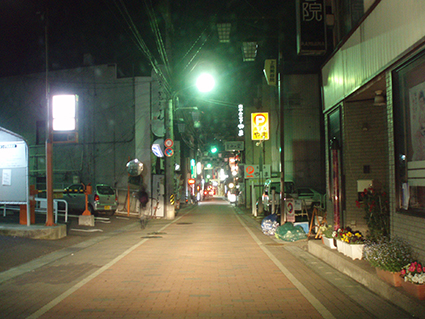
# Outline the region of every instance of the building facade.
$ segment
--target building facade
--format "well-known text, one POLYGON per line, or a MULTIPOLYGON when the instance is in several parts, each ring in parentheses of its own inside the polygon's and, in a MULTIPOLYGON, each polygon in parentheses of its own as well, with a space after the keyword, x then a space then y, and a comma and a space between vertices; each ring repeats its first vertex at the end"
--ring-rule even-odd
MULTIPOLYGON (((136 158, 144 164, 143 176, 143 186, 151 193, 151 173, 153 157, 150 147, 152 142, 151 123, 152 77, 117 78, 116 64, 84 67, 74 69, 48 72, 49 97, 58 94, 76 94, 78 98, 77 124, 78 140, 70 142, 53 144, 53 189, 61 189, 73 183, 106 183, 116 188, 120 194, 120 203, 124 203, 128 188, 128 176, 126 165, 128 161, 136 158)), ((0 78, 0 126, 23 136, 29 145, 29 166, 30 184, 35 185, 38 190, 46 190, 46 154, 45 150, 47 109, 46 90, 46 73, 0 78)), ((137 190, 138 185, 131 185, 137 190)))
POLYGON ((425 185, 422 124, 425 116, 424 97, 425 83, 425 2, 410 0, 401 2, 396 0, 375 1, 367 6, 367 11, 357 27, 349 35, 322 67, 322 83, 324 126, 326 134, 326 174, 327 192, 329 196, 328 217, 335 225, 346 226, 366 231, 365 213, 355 202, 361 200, 359 194, 366 188, 385 191, 388 195, 389 201, 391 234, 402 237, 410 242, 419 256, 420 260, 425 260, 425 220, 424 189, 425 185))

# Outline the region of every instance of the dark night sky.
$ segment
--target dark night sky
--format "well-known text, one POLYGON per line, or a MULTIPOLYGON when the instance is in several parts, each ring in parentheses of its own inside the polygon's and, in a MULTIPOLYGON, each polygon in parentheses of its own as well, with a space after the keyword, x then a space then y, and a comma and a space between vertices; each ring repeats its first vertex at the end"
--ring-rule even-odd
MULTIPOLYGON (((235 105, 239 103, 252 103, 256 93, 255 84, 261 83, 263 76, 263 64, 265 58, 277 58, 277 34, 279 22, 284 30, 283 39, 290 45, 285 45, 287 55, 293 55, 295 40, 295 1, 261 0, 178 0, 170 0, 171 8, 171 20, 173 24, 172 54, 175 82, 180 84, 183 75, 189 73, 193 67, 207 61, 216 67, 219 75, 220 93, 215 99, 229 102, 235 105), (257 62, 242 63, 241 45, 242 40, 260 40, 257 62), (220 20, 232 21, 232 40, 230 44, 219 44, 216 30, 212 27, 220 20), (280 22, 276 19, 278 12, 281 17, 280 22)), ((150 75, 152 68, 147 59, 134 42, 135 38, 129 32, 129 26, 120 13, 116 5, 120 0, 1 0, 0 41, 0 77, 45 71, 45 22, 42 18, 47 4, 48 12, 48 44, 49 70, 56 70, 74 68, 82 65, 84 54, 90 53, 93 57, 93 64, 118 63, 119 76, 150 75)), ((159 61, 159 57, 143 0, 122 0, 143 39, 159 61)), ((152 0, 160 27, 164 25, 163 1, 152 0)), ((216 117, 227 118, 226 112, 220 112, 216 117)), ((215 105, 206 105, 212 110, 215 105)), ((165 37, 163 26, 161 35, 165 37)))
MULTIPOLYGON (((120 62, 127 67, 140 60, 140 54, 132 42, 130 37, 125 31, 113 10, 113 1, 88 1, 75 0, 71 1, 52 1, 48 6, 49 28, 48 26, 49 69, 60 69, 76 67, 82 63, 84 54, 89 53, 93 54, 95 64, 120 62)), ((43 18, 44 8, 44 1, 4 0, 0 2, 0 9, 2 13, 1 29, 0 40, 2 44, 0 51, 2 65, 0 76, 20 74, 43 71, 45 67, 45 31, 43 18)), ((140 70, 140 72, 147 72, 147 70, 140 70)))
MULTIPOLYGON (((32 0, 1 0, 0 5, 0 12, 2 12, 0 40, 0 55, 1 61, 0 76, 13 75, 43 71, 45 67, 44 24, 41 13, 45 12, 46 2, 49 13, 48 43, 49 47, 49 68, 54 69, 72 68, 81 64, 85 53, 93 54, 95 64, 118 63, 125 75, 132 75, 133 66, 136 74, 149 75, 151 69, 145 57, 133 42, 133 37, 127 32, 129 28, 116 7, 117 0, 100 0, 95 1, 81 0, 64 1, 32 0)), ((175 40, 173 47, 175 62, 186 63, 182 58, 200 35, 202 30, 211 35, 203 49, 201 54, 211 51, 227 62, 234 54, 241 60, 240 47, 225 48, 220 52, 216 41, 217 35, 211 33, 210 18, 216 14, 216 19, 229 19, 254 17, 269 17, 276 12, 275 0, 258 1, 238 0, 229 1, 215 0, 210 1, 188 0, 171 1, 175 40)), ((152 32, 149 27, 143 0, 123 0, 139 31, 153 53, 156 52, 152 32)), ((259 21, 247 20, 240 22, 236 26, 244 32, 253 25, 253 32, 263 32, 263 26, 254 25, 259 21)), ((160 1, 152 0, 157 13, 161 13, 160 1)), ((192 50, 185 58, 190 59, 196 50, 192 50)), ((159 23, 163 17, 158 14, 159 23)))

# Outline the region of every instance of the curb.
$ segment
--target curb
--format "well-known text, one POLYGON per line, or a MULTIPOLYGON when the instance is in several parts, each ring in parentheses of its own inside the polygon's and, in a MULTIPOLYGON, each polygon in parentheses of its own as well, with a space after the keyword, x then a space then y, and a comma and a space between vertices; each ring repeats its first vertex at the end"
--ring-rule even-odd
POLYGON ((349 258, 344 256, 338 252, 325 246, 318 241, 308 240, 308 252, 318 258, 325 262, 334 268, 355 280, 373 292, 391 302, 402 309, 419 318, 424 318, 425 310, 425 303, 421 303, 421 301, 413 299, 406 295, 401 288, 393 287, 379 279, 376 275, 374 271, 369 271, 361 267, 349 258))

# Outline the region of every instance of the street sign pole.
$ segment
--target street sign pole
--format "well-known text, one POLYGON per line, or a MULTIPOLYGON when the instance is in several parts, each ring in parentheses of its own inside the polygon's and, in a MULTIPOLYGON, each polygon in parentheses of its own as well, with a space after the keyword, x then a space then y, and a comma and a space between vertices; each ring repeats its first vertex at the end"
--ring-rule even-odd
MULTIPOLYGON (((165 215, 167 219, 175 219, 175 214, 174 206, 171 201, 174 196, 174 171, 175 169, 174 156, 165 156, 165 191, 166 195, 165 200, 165 215)), ((165 113, 165 127, 166 129, 165 134, 167 145, 173 145, 169 142, 174 140, 173 123, 173 115, 174 101, 172 97, 168 102, 168 106, 165 113)))

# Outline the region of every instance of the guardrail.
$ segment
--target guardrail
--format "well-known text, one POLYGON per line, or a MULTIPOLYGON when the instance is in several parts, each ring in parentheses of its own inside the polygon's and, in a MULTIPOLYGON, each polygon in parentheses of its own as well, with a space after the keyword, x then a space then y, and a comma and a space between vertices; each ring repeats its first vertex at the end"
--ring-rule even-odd
MULTIPOLYGON (((66 200, 60 199, 53 199, 53 207, 55 218, 55 223, 57 223, 58 219, 58 214, 59 212, 64 213, 65 217, 65 222, 68 222, 68 204, 66 200), (65 209, 59 209, 58 207, 58 203, 60 202, 64 203, 65 207, 65 209)), ((35 210, 36 212, 40 213, 47 213, 47 199, 45 198, 34 198, 37 203, 35 210)), ((11 207, 7 208, 7 204, 3 204, 3 216, 6 217, 6 211, 7 209, 14 210, 19 210, 19 208, 11 207)), ((13 205, 11 206, 15 206, 17 205, 13 205)))
MULTIPOLYGON (((58 217, 58 213, 59 211, 64 213, 65 215, 65 222, 68 222, 68 204, 66 200, 60 199, 53 199, 53 207, 55 218, 55 223, 57 223, 58 217), (58 205, 59 201, 65 204, 65 209, 61 210, 59 210, 58 205)), ((37 209, 36 207, 36 211, 41 212, 47 212, 47 199, 45 198, 35 198, 35 199, 39 204, 37 209)))

